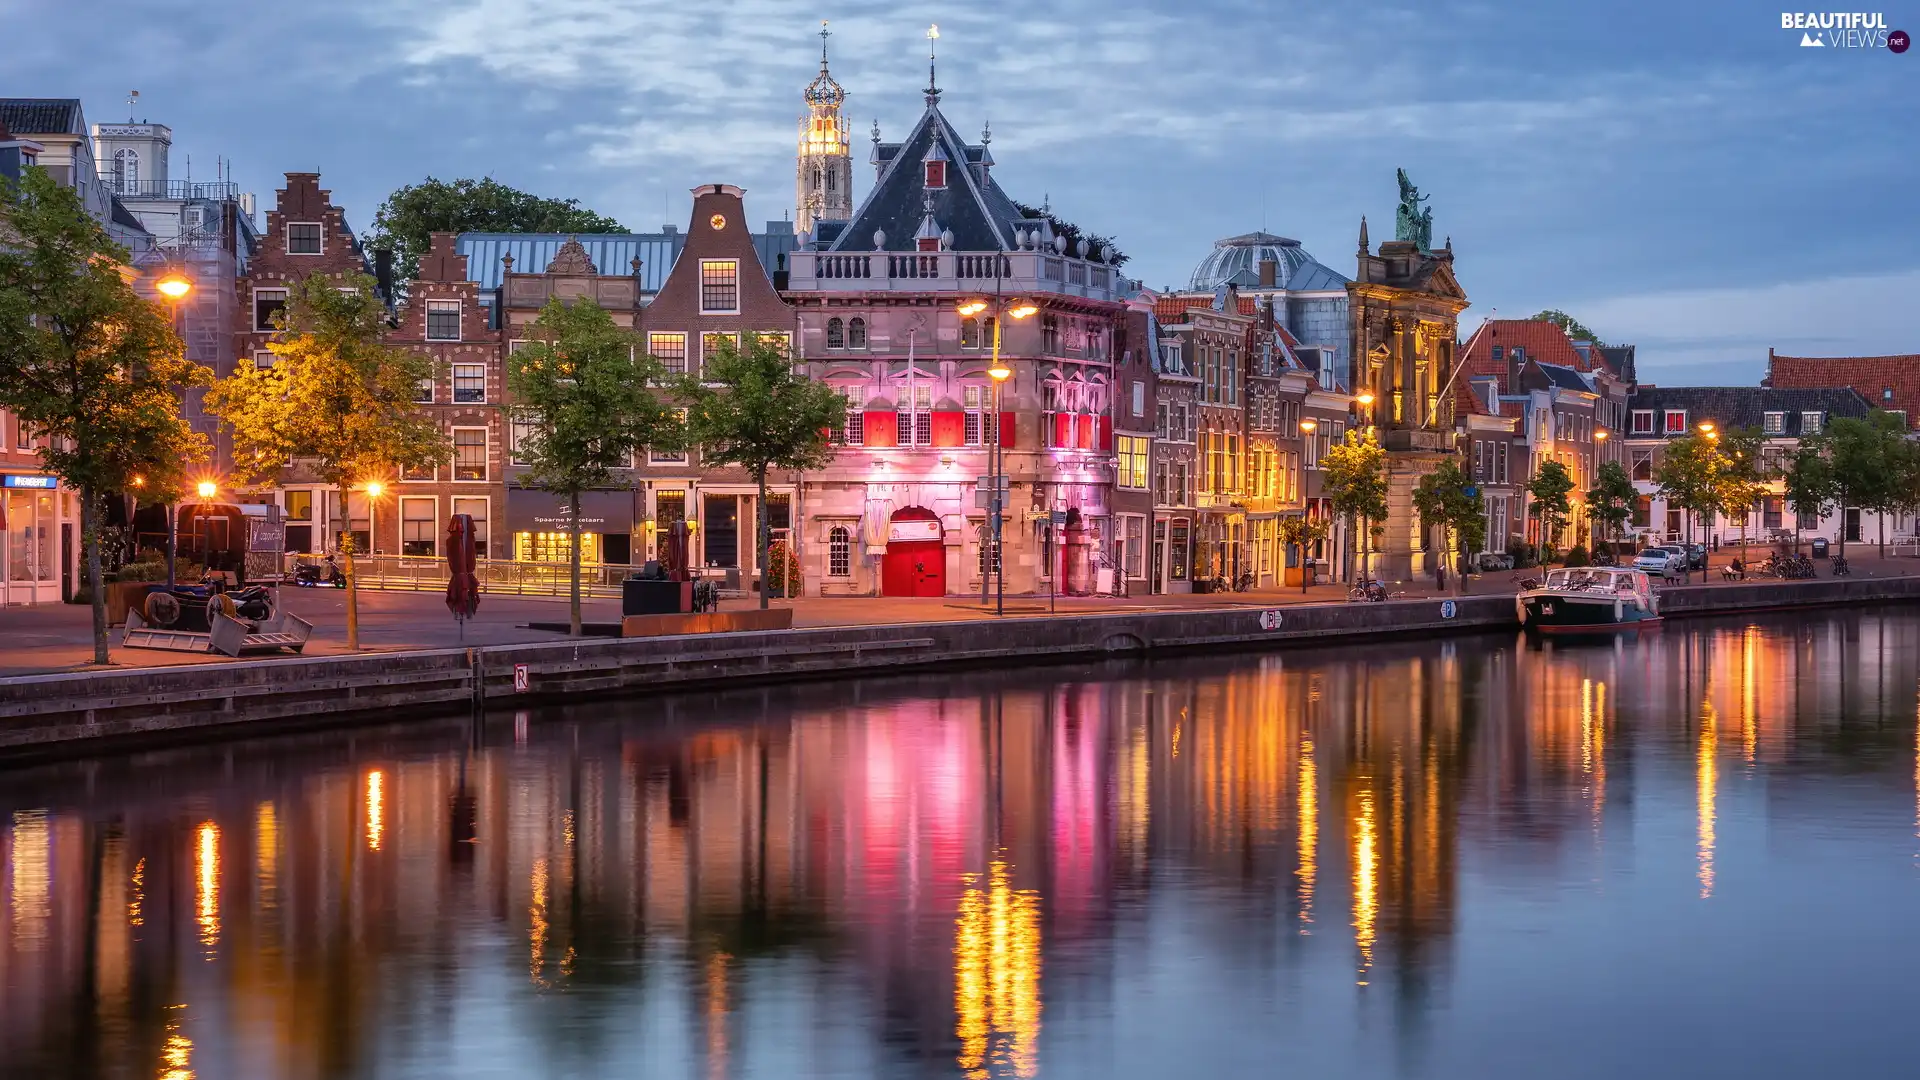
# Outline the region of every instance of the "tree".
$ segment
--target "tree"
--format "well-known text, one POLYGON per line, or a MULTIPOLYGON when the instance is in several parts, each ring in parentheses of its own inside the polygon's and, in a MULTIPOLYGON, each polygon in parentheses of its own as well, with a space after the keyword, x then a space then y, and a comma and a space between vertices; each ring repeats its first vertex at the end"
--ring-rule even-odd
POLYGON ((414 400, 419 382, 434 377, 437 366, 427 355, 385 345, 386 311, 365 274, 340 277, 315 274, 292 286, 280 323, 283 333, 269 345, 277 360, 267 367, 244 365, 207 392, 207 408, 232 428, 235 468, 243 481, 268 481, 296 462, 336 490, 343 519, 339 544, 346 584, 347 647, 358 650, 359 641, 353 535, 348 527, 352 490, 361 485, 369 501, 402 470, 428 468, 447 460, 451 447, 436 421, 418 411, 414 400))
MULTIPOLYGON (((688 439, 697 444, 704 464, 739 466, 749 471, 758 486, 757 564, 768 567, 769 519, 766 508, 767 475, 772 469, 801 470, 822 468, 833 456, 827 433, 844 421, 844 402, 831 388, 796 371, 783 340, 752 335, 742 348, 724 339, 714 355, 704 356, 701 375, 681 378, 679 387, 688 409, 688 439)), ((762 583, 760 607, 768 607, 769 591, 762 583)))
POLYGON ((1626 470, 1619 462, 1609 461, 1601 464, 1596 471, 1595 484, 1585 494, 1588 517, 1599 526, 1602 540, 1614 540, 1632 514, 1632 509, 1638 494, 1626 470))
POLYGON ((1544 567, 1548 561, 1548 554, 1571 515, 1569 496, 1575 484, 1567 467, 1561 462, 1549 459, 1541 464, 1526 486, 1531 499, 1528 513, 1541 522, 1541 563, 1544 567))
POLYGON ((1807 439, 1797 447, 1783 475, 1786 502, 1795 514, 1795 554, 1799 553, 1801 533, 1800 522, 1802 518, 1812 518, 1817 522, 1834 504, 1836 497, 1830 463, 1817 439, 1807 439))
POLYGON ((1758 428, 1735 428, 1727 430, 1720 441, 1721 467, 1716 486, 1716 509, 1722 514, 1739 517, 1742 549, 1746 547, 1748 519, 1755 504, 1767 493, 1769 477, 1763 465, 1762 450, 1765 438, 1758 428))
POLYGON ((1662 449, 1661 461, 1655 471, 1654 478, 1667 502, 1689 512, 1689 543, 1692 539, 1692 516, 1719 506, 1719 488, 1723 471, 1722 455, 1716 442, 1702 434, 1687 434, 1669 440, 1662 449))
POLYGON ((1588 328, 1571 315, 1556 309, 1546 309, 1531 316, 1529 321, 1541 321, 1551 323, 1559 327, 1573 340, 1589 340, 1597 347, 1605 344, 1588 328))
POLYGON ((178 488, 188 467, 207 456, 205 440, 182 418, 178 391, 206 382, 205 369, 187 359, 166 314, 134 291, 126 274, 129 252, 113 242, 73 189, 58 184, 40 167, 26 169, 17 185, 0 179, 0 184, 0 368, 0 407, 15 414, 17 423, 43 437, 41 467, 79 494, 86 578, 91 598, 95 664, 110 663, 100 545, 105 497, 144 485, 158 491, 178 488))
POLYGON ((1110 249, 1109 265, 1122 266, 1130 257, 1121 251, 1110 237, 1083 231, 1080 227, 1051 213, 1048 209, 1038 208, 1015 201, 1014 206, 1026 219, 1047 221, 1055 234, 1063 236, 1070 242, 1077 242, 1084 238, 1092 250, 1097 251, 1102 245, 1110 249))
MULTIPOLYGON (((1387 516, 1386 496, 1388 489, 1385 467, 1385 454, 1373 432, 1348 429, 1343 441, 1332 445, 1321 460, 1323 494, 1328 498, 1332 512, 1347 524, 1349 535, 1356 533, 1356 523, 1370 524, 1387 516)), ((1371 528, 1366 526, 1363 533, 1368 541, 1363 558, 1363 575, 1370 578, 1371 528)))
POLYGON ((1460 558, 1466 552, 1483 546, 1485 538, 1485 513, 1483 501, 1471 478, 1456 461, 1450 459, 1442 462, 1434 472, 1421 477, 1413 493, 1413 504, 1427 526, 1440 526, 1452 538, 1449 547, 1455 557, 1454 566, 1456 589, 1462 572, 1460 558))
POLYGON ((419 258, 427 252, 432 232, 624 233, 621 224, 580 206, 578 200, 540 197, 503 185, 490 178, 442 181, 430 176, 419 184, 404 186, 389 195, 377 211, 366 244, 372 248, 390 247, 396 254, 396 279, 405 283, 417 275, 419 258))
MULTIPOLYGON (((1904 474, 1912 451, 1906 441, 1906 427, 1897 415, 1876 409, 1866 418, 1841 418, 1833 420, 1817 441, 1829 461, 1835 500, 1841 510, 1855 508, 1877 512, 1880 518, 1880 544, 1884 555, 1885 516, 1897 512, 1903 503, 1907 484, 1904 474)), ((1840 553, 1844 558, 1846 531, 1844 516, 1839 531, 1840 553)))
POLYGON ((1302 592, 1306 591, 1308 582, 1306 552, 1308 545, 1324 539, 1328 534, 1328 523, 1324 519, 1303 514, 1284 517, 1279 520, 1278 533, 1282 543, 1298 549, 1302 592))
POLYGON ((507 385, 514 419, 528 432, 519 443, 518 458, 527 465, 521 484, 567 497, 570 513, 570 634, 582 634, 580 493, 612 484, 616 471, 629 467, 634 456, 650 449, 679 450, 683 439, 678 411, 651 387, 662 384, 666 370, 657 360, 639 351, 637 335, 616 325, 609 313, 589 300, 567 305, 551 299, 534 324, 526 345, 508 359, 507 385))

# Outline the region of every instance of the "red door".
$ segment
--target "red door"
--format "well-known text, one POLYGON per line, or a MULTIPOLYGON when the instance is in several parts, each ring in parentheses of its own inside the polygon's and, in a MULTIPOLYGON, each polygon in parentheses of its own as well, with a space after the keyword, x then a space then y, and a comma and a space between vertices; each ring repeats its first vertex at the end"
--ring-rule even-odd
POLYGON ((883 562, 882 573, 882 591, 884 596, 940 597, 945 595, 944 576, 945 551, 942 543, 922 541, 894 541, 889 543, 883 562))

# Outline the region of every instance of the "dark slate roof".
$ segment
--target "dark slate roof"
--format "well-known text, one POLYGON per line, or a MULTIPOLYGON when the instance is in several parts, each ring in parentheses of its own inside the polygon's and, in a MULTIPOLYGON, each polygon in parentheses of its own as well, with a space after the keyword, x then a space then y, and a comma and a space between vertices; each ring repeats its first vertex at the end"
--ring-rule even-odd
POLYGON ((1595 386, 1586 375, 1570 367, 1536 362, 1536 366, 1547 378, 1550 384, 1555 387, 1591 393, 1595 392, 1595 386))
POLYGON ((86 134, 82 120, 81 103, 78 99, 10 99, 0 99, 0 117, 16 138, 39 134, 86 134))
POLYGON ((1635 366, 1635 345, 1620 345, 1618 346, 1600 346, 1599 351, 1607 364, 1621 380, 1630 383, 1637 382, 1637 374, 1635 366))
POLYGON ((849 224, 827 249, 837 251, 872 251, 875 231, 884 232, 884 248, 893 251, 911 251, 925 213, 923 160, 937 141, 948 160, 947 187, 934 191, 933 215, 940 228, 953 234, 952 249, 963 251, 1013 250, 1012 223, 1026 220, 990 175, 982 182, 976 169, 960 163, 979 160, 976 147, 968 146, 934 104, 929 106, 910 135, 899 144, 876 144, 874 158, 886 166, 849 224))
POLYGON ((1636 391, 1629 400, 1629 409, 1656 411, 1656 431, 1665 427, 1659 420, 1659 412, 1673 408, 1687 411, 1689 426, 1708 420, 1723 428, 1762 428, 1766 412, 1784 412, 1786 436, 1800 436, 1802 412, 1820 412, 1824 422, 1838 417, 1866 417, 1872 406, 1856 391, 1846 388, 1793 389, 1750 387, 1656 387, 1636 391))

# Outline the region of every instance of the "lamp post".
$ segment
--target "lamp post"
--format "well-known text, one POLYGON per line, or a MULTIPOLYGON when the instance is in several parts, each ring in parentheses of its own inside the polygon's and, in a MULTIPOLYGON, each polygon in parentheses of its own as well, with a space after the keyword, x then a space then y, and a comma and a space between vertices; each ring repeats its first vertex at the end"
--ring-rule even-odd
MULTIPOLYGON (((1301 580, 1301 591, 1304 597, 1308 589, 1308 578, 1307 557, 1305 553, 1305 541, 1304 536, 1299 544, 1299 565, 1301 580)), ((1312 439, 1317 427, 1317 421, 1311 417, 1300 420, 1299 427, 1303 437, 1303 441, 1312 439)), ((1304 520, 1306 511, 1303 498, 1302 516, 1304 520)), ((1306 460, 1304 451, 1301 460, 1306 460)), ((1363 395, 1370 401, 1370 395, 1363 395)))
POLYGON ((205 518, 204 508, 206 503, 218 494, 218 485, 210 480, 201 480, 196 486, 197 504, 202 510, 196 514, 195 531, 195 548, 201 552, 203 581, 211 568, 211 554, 207 546, 211 539, 206 536, 204 524, 205 518))
POLYGON ((987 512, 990 517, 990 550, 982 578, 982 605, 986 602, 986 574, 993 574, 996 615, 1004 615, 1003 506, 1002 470, 1002 387, 1013 373, 1000 359, 1002 315, 1023 320, 1038 312, 1035 305, 1020 299, 1002 301, 997 298, 992 304, 983 299, 968 300, 958 305, 957 311, 964 318, 972 318, 992 309, 991 363, 987 373, 993 381, 992 410, 994 420, 989 453, 990 474, 987 512))
MULTIPOLYGON (((169 267, 154 283, 154 288, 168 304, 171 327, 178 338, 183 334, 181 302, 193 291, 194 285, 191 279, 178 269, 169 267)), ((166 557, 167 587, 170 593, 176 585, 177 531, 177 502, 170 497, 165 505, 167 524, 167 553, 166 557)))

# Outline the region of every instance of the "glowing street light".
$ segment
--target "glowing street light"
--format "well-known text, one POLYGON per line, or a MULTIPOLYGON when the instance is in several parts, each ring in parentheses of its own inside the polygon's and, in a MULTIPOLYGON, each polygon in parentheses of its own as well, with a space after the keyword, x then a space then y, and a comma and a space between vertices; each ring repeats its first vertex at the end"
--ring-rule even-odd
POLYGON ((1301 420, 1299 426, 1302 432, 1310 434, 1316 430, 1318 424, 1314 419, 1309 418, 1301 420))
POLYGON ((1709 421, 1702 421, 1698 426, 1699 431, 1711 437, 1715 431, 1715 425, 1709 421))
POLYGON ((1609 432, 1603 429, 1599 429, 1594 432, 1594 437, 1597 441, 1604 442, 1609 436, 1609 432))
POLYGON ((218 492, 218 486, 215 482, 208 480, 204 480, 197 483, 196 489, 198 496, 203 499, 212 499, 218 492))
POLYGON ((376 499, 380 498, 383 494, 385 489, 384 484, 377 480, 366 482, 364 489, 369 498, 376 499))
POLYGON ((155 282, 155 288, 162 296, 171 301, 181 300, 193 290, 194 286, 191 280, 176 269, 166 273, 155 282))

